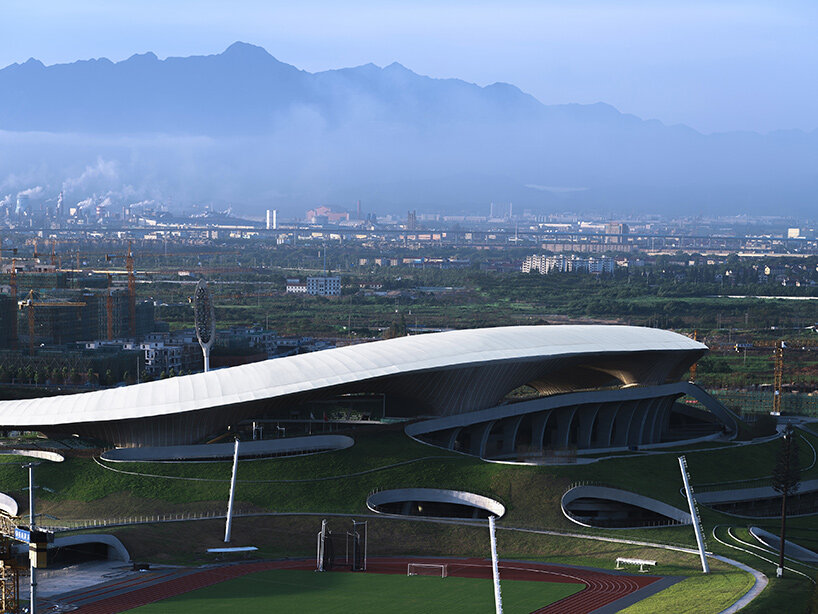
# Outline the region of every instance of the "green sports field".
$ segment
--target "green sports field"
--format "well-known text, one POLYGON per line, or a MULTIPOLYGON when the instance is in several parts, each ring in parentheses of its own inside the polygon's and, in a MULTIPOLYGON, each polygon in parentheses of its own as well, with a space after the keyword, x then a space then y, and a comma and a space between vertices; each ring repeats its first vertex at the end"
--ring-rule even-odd
MULTIPOLYGON (((312 571, 274 570, 250 574, 131 610, 132 614, 222 614, 226 612, 277 612, 381 614, 385 612, 398 611, 408 614, 425 614, 437 612, 451 614, 490 613, 494 611, 493 590, 491 580, 453 577, 441 577, 340 573, 316 573, 312 571)), ((585 587, 579 584, 515 581, 502 581, 504 611, 510 614, 530 612, 575 593, 585 587)))

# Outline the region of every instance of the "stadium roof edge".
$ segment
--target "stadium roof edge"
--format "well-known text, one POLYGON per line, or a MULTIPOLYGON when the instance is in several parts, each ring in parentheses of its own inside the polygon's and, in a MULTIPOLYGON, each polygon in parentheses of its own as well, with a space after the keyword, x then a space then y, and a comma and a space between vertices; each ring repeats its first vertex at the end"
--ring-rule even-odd
POLYGON ((492 362, 539 359, 577 355, 621 354, 635 352, 704 352, 708 347, 685 336, 667 330, 617 325, 518 326, 448 331, 365 343, 281 358, 151 382, 72 395, 0 402, 0 424, 17 427, 71 424, 156 417, 272 398, 382 377, 492 362))

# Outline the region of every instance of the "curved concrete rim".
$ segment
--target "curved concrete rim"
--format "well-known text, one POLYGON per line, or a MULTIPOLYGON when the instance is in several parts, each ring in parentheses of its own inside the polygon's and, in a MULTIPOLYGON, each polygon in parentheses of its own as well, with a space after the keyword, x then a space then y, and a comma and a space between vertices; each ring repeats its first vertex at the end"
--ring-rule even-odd
MULTIPOLYGON (((208 461, 230 459, 234 453, 234 442, 226 443, 133 448, 118 448, 104 452, 101 456, 103 460, 114 462, 149 462, 208 461)), ((239 458, 288 455, 289 456, 302 455, 346 449, 354 445, 354 440, 350 437, 342 435, 316 435, 270 440, 244 441, 239 442, 239 458)))
POLYGON ((692 520, 689 513, 655 499, 624 490, 610 487, 590 485, 580 485, 571 488, 562 495, 561 502, 561 509, 565 517, 576 524, 590 528, 621 529, 648 528, 650 527, 602 527, 581 522, 568 511, 566 506, 577 499, 585 497, 610 500, 640 507, 662 515, 682 524, 691 524, 692 520))
POLYGON ((484 510, 499 518, 504 515, 506 510, 503 504, 491 498, 471 492, 446 489, 422 488, 403 488, 375 492, 367 498, 367 507, 372 511, 379 514, 385 513, 378 510, 377 506, 389 503, 412 501, 446 503, 469 506, 484 510))
POLYGON ((64 456, 56 452, 43 450, 29 449, 4 449, 0 448, 0 455, 10 455, 25 456, 55 462, 62 462, 66 459, 64 456))
POLYGON ((4 493, 0 493, 0 511, 4 512, 10 516, 14 517, 17 516, 18 510, 18 504, 15 499, 8 495, 4 493))
MULTIPOLYGON (((818 553, 806 548, 786 539, 785 542, 785 555, 805 563, 814 563, 818 562, 818 553)), ((754 526, 749 528, 750 534, 758 541, 764 545, 777 551, 780 547, 780 537, 759 527, 754 526)))

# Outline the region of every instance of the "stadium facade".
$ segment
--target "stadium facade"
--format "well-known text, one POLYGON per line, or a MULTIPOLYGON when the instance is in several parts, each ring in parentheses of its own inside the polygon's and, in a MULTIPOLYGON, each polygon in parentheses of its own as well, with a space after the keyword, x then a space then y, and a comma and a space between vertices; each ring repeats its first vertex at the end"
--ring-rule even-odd
POLYGON ((3 427, 91 437, 122 447, 190 444, 224 432, 227 427, 251 419, 286 417, 309 402, 351 395, 382 394, 390 416, 418 418, 407 427, 408 434, 425 441, 476 455, 499 458, 541 453, 549 448, 604 448, 641 445, 688 438, 707 432, 736 430, 735 417, 695 385, 681 381, 690 366, 708 351, 704 345, 676 333, 657 329, 622 326, 518 326, 441 332, 366 343, 124 387, 66 396, 0 402, 0 423, 3 427), (516 403, 507 395, 527 385, 531 397, 516 403), (685 394, 699 401, 695 406, 677 402, 685 394))

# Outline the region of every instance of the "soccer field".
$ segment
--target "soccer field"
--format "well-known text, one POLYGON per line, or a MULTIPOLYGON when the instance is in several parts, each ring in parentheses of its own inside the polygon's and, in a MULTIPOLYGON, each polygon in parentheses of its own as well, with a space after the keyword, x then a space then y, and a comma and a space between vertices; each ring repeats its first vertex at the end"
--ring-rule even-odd
MULTIPOLYGON (((296 570, 270 570, 243 576, 131 610, 132 614, 222 614, 226 612, 302 612, 380 614, 394 610, 408 614, 448 613, 455 614, 490 613, 494 611, 493 589, 491 580, 469 578, 366 574, 340 572, 320 573, 296 570)), ((516 581, 502 581, 503 611, 509 613, 528 613, 584 589, 582 584, 516 581)))

